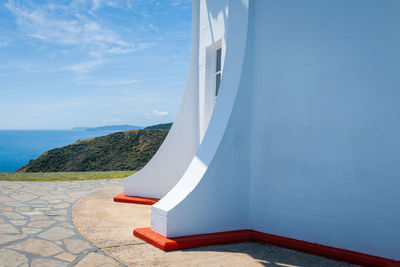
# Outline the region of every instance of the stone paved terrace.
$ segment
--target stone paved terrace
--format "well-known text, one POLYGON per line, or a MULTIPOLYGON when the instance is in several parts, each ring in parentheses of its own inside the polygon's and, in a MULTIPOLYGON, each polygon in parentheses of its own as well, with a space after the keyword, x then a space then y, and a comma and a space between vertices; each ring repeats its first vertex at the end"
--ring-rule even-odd
POLYGON ((72 266, 78 263, 83 266, 98 266, 102 264, 109 266, 124 266, 100 250, 82 237, 72 222, 71 211, 72 205, 80 198, 90 193, 109 186, 122 186, 122 179, 108 180, 79 181, 67 182, 14 182, 0 181, 0 266, 55 266, 59 267, 66 266, 72 266))

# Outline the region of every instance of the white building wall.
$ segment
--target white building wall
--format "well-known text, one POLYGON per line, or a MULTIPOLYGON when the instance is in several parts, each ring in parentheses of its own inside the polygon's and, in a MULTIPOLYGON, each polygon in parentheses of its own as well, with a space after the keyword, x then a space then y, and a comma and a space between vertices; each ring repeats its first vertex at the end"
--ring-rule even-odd
MULTIPOLYGON (((152 207, 152 230, 169 237, 243 229, 247 228, 278 235, 394 259, 400 261, 400 212, 396 211, 400 203, 400 104, 400 16, 400 2, 396 0, 310 0, 304 1, 282 0, 277 1, 259 0, 246 1, 232 0, 194 0, 194 7, 202 7, 199 20, 200 29, 199 58, 199 95, 206 82, 202 48, 211 44, 207 38, 213 27, 222 26, 222 19, 208 29, 204 23, 209 15, 216 19, 228 9, 229 17, 224 17, 226 48, 226 58, 220 92, 203 140, 180 180, 165 197, 152 207)), ((198 125, 207 116, 200 114, 200 103, 198 125)))
POLYGON ((400 204, 400 19, 400 2, 396 0, 375 1, 371 0, 313 1, 260 1, 254 3, 254 42, 252 134, 250 217, 250 228, 264 232, 400 260, 400 213, 397 208, 400 204))

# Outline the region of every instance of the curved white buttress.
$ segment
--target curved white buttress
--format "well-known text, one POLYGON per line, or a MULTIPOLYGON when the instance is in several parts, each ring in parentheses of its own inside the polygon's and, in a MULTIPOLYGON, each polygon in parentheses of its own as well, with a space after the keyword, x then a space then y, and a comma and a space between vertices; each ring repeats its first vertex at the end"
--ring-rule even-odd
MULTIPOLYGON (((151 160, 139 171, 124 180, 124 194, 128 196, 135 196, 153 198, 161 198, 176 184, 186 170, 198 147, 200 142, 199 134, 198 99, 198 72, 196 66, 198 66, 198 47, 199 31, 198 24, 193 23, 192 28, 192 48, 190 68, 186 87, 179 111, 172 126, 165 140, 151 160)), ((198 21, 199 11, 197 8, 193 8, 193 22, 198 21)))
POLYGON ((151 227, 153 231, 167 237, 171 237, 240 229, 247 228, 248 184, 249 147, 248 132, 249 115, 243 112, 249 112, 250 89, 246 91, 247 78, 241 76, 244 65, 247 42, 248 16, 248 1, 229 1, 229 16, 235 17, 235 20, 228 20, 226 38, 231 45, 227 47, 224 70, 217 101, 207 131, 199 148, 182 178, 168 194, 152 207, 151 227), (242 113, 233 115, 237 111, 242 113), (224 167, 224 162, 229 164, 224 167))

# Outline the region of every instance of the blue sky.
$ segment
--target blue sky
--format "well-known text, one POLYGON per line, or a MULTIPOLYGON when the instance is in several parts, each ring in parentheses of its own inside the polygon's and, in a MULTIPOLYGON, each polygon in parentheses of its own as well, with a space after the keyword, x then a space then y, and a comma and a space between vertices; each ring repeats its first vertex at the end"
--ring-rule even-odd
POLYGON ((131 124, 143 126, 172 121, 177 112, 186 82, 189 67, 191 32, 191 0, 104 0, 36 1, 0 0, 0 129, 66 129, 82 126, 95 126, 117 124, 131 124))

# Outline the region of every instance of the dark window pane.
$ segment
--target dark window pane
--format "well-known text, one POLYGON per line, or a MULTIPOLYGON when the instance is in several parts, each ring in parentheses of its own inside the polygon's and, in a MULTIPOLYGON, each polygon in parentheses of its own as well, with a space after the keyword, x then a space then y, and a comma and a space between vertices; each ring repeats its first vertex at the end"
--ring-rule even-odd
POLYGON ((219 95, 218 94, 220 84, 221 78, 221 73, 217 73, 219 74, 216 74, 216 87, 215 96, 219 95))
POLYGON ((216 53, 216 72, 222 71, 221 70, 221 56, 222 50, 221 48, 217 50, 216 53))

